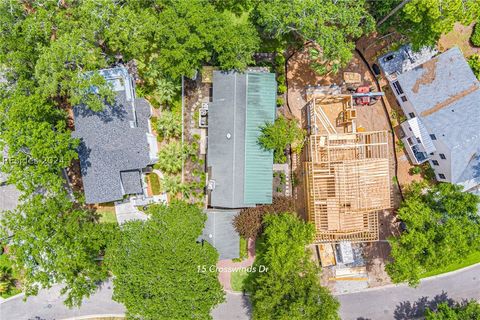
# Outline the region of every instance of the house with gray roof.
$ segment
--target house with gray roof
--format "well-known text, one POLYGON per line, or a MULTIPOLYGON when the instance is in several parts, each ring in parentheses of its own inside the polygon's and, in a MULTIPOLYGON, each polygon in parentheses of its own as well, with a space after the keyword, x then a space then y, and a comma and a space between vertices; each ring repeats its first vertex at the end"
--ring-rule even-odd
POLYGON ((391 55, 401 55, 401 52, 390 53, 379 58, 379 62, 407 119, 401 126, 404 135, 402 140, 413 164, 419 164, 429 161, 439 181, 444 181, 462 185, 466 191, 479 193, 480 179, 480 85, 459 48, 455 47, 440 54, 425 61, 425 59, 416 64, 412 68, 402 69, 403 64, 397 64, 398 68, 389 63, 396 59, 386 59, 391 55))
POLYGON ((94 112, 85 105, 78 105, 73 108, 75 130, 72 135, 80 140, 78 151, 86 203, 103 203, 121 200, 127 195, 135 195, 141 198, 146 196, 146 187, 144 181, 144 172, 157 161, 157 145, 155 137, 152 133, 149 119, 151 115, 151 106, 144 98, 135 98, 134 82, 124 67, 98 71, 111 86, 116 95, 114 104, 106 104, 102 111, 94 112))
POLYGON ((219 208, 237 208, 250 207, 259 204, 270 204, 272 200, 273 160, 273 152, 262 149, 257 141, 264 123, 275 121, 276 97, 276 87, 275 74, 266 72, 250 71, 245 73, 213 71, 213 101, 208 104, 208 129, 207 162, 209 181, 208 188, 209 206, 219 208))

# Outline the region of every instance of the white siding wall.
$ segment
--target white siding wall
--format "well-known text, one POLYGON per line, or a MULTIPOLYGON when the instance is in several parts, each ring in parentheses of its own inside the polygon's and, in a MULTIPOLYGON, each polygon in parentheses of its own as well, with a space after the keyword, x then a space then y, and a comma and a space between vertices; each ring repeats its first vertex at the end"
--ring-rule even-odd
MULTIPOLYGON (((437 132, 439 133, 434 133, 437 139, 438 140, 433 140, 434 145, 437 150, 433 155, 429 155, 429 161, 436 174, 436 178, 440 181, 451 181, 451 157, 450 150, 442 143, 438 139, 441 139, 441 133, 437 132), (444 154, 446 158, 445 160, 441 159, 439 155, 440 153, 444 154), (431 160, 436 160, 439 165, 437 166, 433 165, 433 161, 431 160), (441 179, 438 174, 443 174, 445 177, 445 179, 441 179)), ((394 81, 390 82, 390 86, 407 119, 411 118, 409 114, 413 113, 417 116, 413 107, 410 101, 402 101, 401 97, 405 94, 398 94, 398 93, 393 85, 394 81)), ((406 147, 407 153, 409 154, 410 158, 414 164, 418 164, 410 148, 408 143, 407 138, 411 138, 414 144, 416 143, 416 139, 412 132, 408 128, 408 124, 405 122, 401 124, 401 125, 404 132, 406 136, 402 140, 406 147)))

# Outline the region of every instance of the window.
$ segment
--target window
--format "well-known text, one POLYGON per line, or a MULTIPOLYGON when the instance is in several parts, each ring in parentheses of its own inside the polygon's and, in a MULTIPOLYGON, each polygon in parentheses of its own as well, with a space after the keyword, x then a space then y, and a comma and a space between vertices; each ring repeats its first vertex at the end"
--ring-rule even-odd
POLYGON ((442 153, 439 154, 439 155, 442 160, 445 160, 446 158, 446 156, 442 153))
POLYGON ((403 90, 400 85, 398 81, 396 81, 392 83, 393 86, 398 96, 399 95, 400 95, 404 93, 403 90))
POLYGON ((413 142, 411 138, 409 138, 411 137, 407 138, 407 143, 408 141, 409 145, 413 145, 413 142))
POLYGON ((417 143, 421 143, 421 142, 420 138, 416 137, 416 139, 417 143))
POLYGON ((410 113, 409 114, 410 119, 411 118, 415 118, 415 114, 412 112, 410 113))
POLYGON ((404 102, 408 101, 407 100, 406 96, 401 96, 401 100, 404 102))
POLYGON ((445 179, 446 179, 445 175, 441 173, 439 173, 439 178, 444 180, 445 179))
POLYGON ((432 160, 433 165, 438 166, 439 166, 439 164, 437 160, 432 160))
POLYGON ((436 140, 436 138, 435 134, 430 134, 430 137, 432 140, 436 140))

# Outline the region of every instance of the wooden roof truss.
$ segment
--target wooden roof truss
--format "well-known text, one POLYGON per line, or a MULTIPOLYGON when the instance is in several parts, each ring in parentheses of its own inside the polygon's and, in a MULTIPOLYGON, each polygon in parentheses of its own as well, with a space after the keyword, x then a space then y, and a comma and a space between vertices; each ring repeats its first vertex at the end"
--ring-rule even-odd
POLYGON ((314 134, 310 136, 307 146, 307 160, 304 164, 308 219, 316 225, 316 242, 363 241, 378 241, 378 212, 384 209, 390 208, 390 184, 388 154, 388 137, 386 131, 371 132, 314 134))

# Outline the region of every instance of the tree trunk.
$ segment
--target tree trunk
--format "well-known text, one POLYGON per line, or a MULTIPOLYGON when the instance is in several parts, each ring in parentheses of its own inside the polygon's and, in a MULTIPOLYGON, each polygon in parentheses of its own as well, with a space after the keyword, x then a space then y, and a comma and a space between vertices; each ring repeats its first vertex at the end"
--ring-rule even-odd
POLYGON ((378 27, 382 24, 392 16, 398 11, 403 8, 406 4, 410 2, 412 0, 404 0, 398 5, 377 23, 377 27, 378 27))

